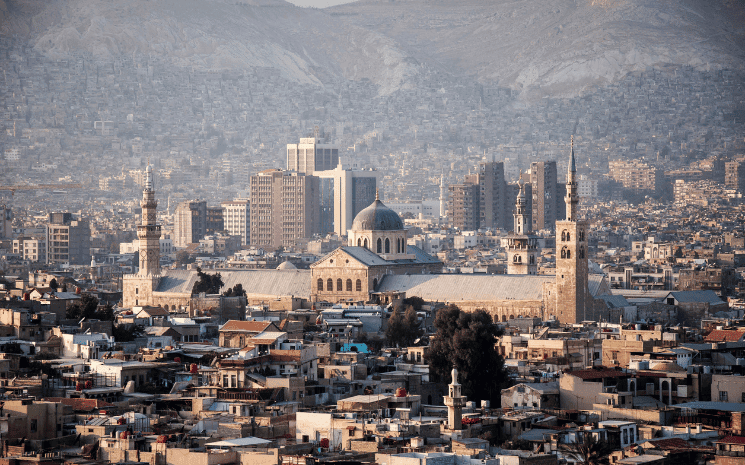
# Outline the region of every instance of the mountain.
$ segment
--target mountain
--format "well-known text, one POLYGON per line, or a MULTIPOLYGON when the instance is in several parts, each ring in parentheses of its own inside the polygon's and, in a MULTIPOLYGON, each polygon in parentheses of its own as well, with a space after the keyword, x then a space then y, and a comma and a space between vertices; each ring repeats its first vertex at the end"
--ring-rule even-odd
POLYGON ((745 4, 735 0, 543 0, 539 3, 501 0, 364 0, 321 10, 300 8, 281 0, 221 1, 217 0, 61 0, 40 2, 35 0, 0 0, 0 34, 24 35, 38 51, 52 57, 63 57, 81 51, 103 59, 135 53, 168 56, 175 64, 209 70, 262 67, 274 68, 290 81, 318 86, 367 79, 379 85, 380 95, 415 86, 417 77, 430 68, 463 78, 510 87, 529 95, 574 95, 589 86, 612 82, 632 71, 671 65, 689 65, 699 69, 742 68, 745 56, 745 4))

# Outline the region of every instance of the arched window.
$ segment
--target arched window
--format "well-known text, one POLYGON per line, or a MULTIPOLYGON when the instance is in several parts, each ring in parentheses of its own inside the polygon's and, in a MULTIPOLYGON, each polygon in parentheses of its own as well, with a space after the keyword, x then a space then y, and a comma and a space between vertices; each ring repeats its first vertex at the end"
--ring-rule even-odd
POLYGON ((323 291, 323 279, 321 278, 320 277, 317 281, 317 290, 319 291, 323 291))
POLYGON ((569 259, 571 258, 571 252, 572 251, 568 250, 566 252, 566 258, 569 259))
POLYGON ((381 238, 378 238, 377 243, 377 253, 382 253, 382 242, 381 238))
POLYGON ((585 258, 584 250, 585 249, 581 248, 579 250, 579 258, 585 258))
POLYGON ((397 238, 396 241, 396 253, 401 253, 401 248, 400 239, 397 238))
POLYGON ((516 256, 515 254, 513 257, 513 262, 515 262, 516 263, 518 258, 517 254, 516 256))
POLYGON ((566 231, 562 231, 561 236, 561 241, 566 241, 566 231))
POLYGON ((569 241, 571 241, 571 233, 567 232, 566 236, 566 240, 569 241))
POLYGON ((535 256, 531 255, 530 258, 530 264, 534 264, 535 262, 535 256))
POLYGON ((357 246, 360 247, 362 245, 361 240, 359 237, 357 240, 357 246))
POLYGON ((385 253, 390 253, 390 242, 389 238, 386 238, 385 241, 385 253))
POLYGON ((337 291, 342 291, 343 289, 343 283, 341 278, 337 279, 337 291))
POLYGON ((364 248, 367 248, 365 249, 369 248, 368 246, 368 241, 366 237, 364 240, 364 248))
POLYGON ((521 263, 522 262, 521 257, 521 256, 516 257, 518 258, 518 263, 521 263))
POLYGON ((356 291, 361 292, 362 290, 362 284, 360 279, 357 279, 356 282, 356 291))
POLYGON ((351 279, 347 279, 346 282, 346 291, 351 292, 352 290, 352 281, 351 279))
POLYGON ((333 291, 333 281, 330 277, 328 280, 327 278, 327 291, 333 291))
POLYGON ((562 259, 568 258, 567 257, 567 250, 566 248, 562 248, 561 253, 560 255, 562 259))

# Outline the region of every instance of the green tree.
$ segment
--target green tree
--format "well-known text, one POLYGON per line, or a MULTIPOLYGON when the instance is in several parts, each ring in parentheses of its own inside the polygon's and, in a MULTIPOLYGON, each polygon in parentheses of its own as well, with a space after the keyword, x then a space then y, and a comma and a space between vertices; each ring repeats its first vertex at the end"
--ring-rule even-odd
POLYGON ((49 283, 49 287, 55 290, 56 292, 59 287, 59 285, 56 279, 57 278, 52 278, 52 279, 49 283))
POLYGON ((238 283, 237 284, 232 287, 234 288, 229 288, 225 291, 223 295, 227 297, 246 297, 246 292, 243 288, 242 284, 238 283))
POLYGON ((176 253, 176 257, 175 259, 177 266, 183 266, 187 264, 193 263, 195 260, 186 250, 181 250, 176 253))
POLYGON ((583 431, 576 431, 576 441, 571 443, 561 444, 560 448, 563 453, 571 457, 574 461, 590 465, 603 465, 609 463, 609 454, 615 450, 606 441, 597 439, 593 434, 583 431))
POLYGON ((134 341, 137 337, 141 337, 144 333, 144 328, 140 325, 112 325, 112 335, 116 342, 130 342, 134 341))
POLYGON ((96 297, 89 294, 82 294, 80 300, 66 309, 66 318, 78 320, 84 318, 89 319, 93 318, 97 311, 99 303, 98 299, 96 297))
POLYGON ((212 275, 202 272, 201 268, 197 267, 198 279, 195 283, 192 290, 192 294, 198 294, 202 293, 211 294, 219 294, 220 290, 224 283, 220 273, 212 275))
POLYGON ((411 345, 420 334, 418 318, 417 313, 413 306, 409 306, 404 313, 402 312, 400 306, 396 306, 387 324, 386 331, 386 336, 387 342, 391 345, 396 345, 404 347, 411 345))
POLYGON ((433 377, 436 381, 449 382, 451 369, 455 366, 459 372, 459 379, 465 396, 474 401, 489 400, 496 402, 500 399, 501 389, 507 385, 509 379, 504 367, 504 361, 495 348, 496 339, 500 334, 497 326, 493 324, 490 316, 485 311, 463 312, 456 306, 451 304, 437 312, 434 324, 436 332, 432 339, 428 356, 433 377))

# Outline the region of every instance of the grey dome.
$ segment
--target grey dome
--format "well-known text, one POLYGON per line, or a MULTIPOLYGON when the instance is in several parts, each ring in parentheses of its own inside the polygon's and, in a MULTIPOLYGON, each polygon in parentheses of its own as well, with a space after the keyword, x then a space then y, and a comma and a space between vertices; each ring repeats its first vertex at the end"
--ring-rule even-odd
POLYGON ((386 231, 399 231, 404 229, 403 223, 398 214, 383 204, 380 200, 376 199, 371 205, 361 211, 355 218, 352 226, 352 230, 357 231, 363 230, 386 231))

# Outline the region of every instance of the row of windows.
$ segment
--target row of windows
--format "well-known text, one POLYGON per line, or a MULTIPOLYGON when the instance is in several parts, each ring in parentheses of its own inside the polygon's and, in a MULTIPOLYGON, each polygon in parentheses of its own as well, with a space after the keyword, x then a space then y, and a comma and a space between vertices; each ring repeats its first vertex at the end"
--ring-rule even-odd
MULTIPOLYGON (((389 238, 386 238, 384 243, 381 238, 377 238, 377 253, 391 253, 391 242, 389 238)), ((398 238, 396 241, 396 253, 402 253, 404 249, 404 239, 398 238)), ((366 237, 364 240, 358 237, 357 242, 357 246, 360 247, 368 248, 368 241, 366 237)))
MULTIPOLYGON (((334 291, 333 281, 330 277, 326 282, 326 291, 334 291)), ((321 277, 317 281, 317 291, 324 291, 324 281, 321 277)), ((336 285, 337 291, 343 291, 343 285, 344 283, 342 279, 336 279, 336 285)), ((351 279, 346 279, 346 290, 348 293, 352 291, 353 284, 351 279)), ((360 279, 356 279, 355 288, 357 292, 362 292, 362 283, 360 279)))

